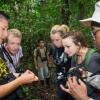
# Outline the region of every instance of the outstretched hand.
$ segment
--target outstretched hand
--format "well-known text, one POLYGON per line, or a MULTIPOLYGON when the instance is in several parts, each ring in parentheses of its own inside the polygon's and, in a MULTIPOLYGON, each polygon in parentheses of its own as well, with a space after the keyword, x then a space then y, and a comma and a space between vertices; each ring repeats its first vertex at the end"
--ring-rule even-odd
POLYGON ((19 77, 21 84, 26 84, 31 83, 35 81, 38 81, 38 78, 32 71, 28 70, 26 71, 19 77))

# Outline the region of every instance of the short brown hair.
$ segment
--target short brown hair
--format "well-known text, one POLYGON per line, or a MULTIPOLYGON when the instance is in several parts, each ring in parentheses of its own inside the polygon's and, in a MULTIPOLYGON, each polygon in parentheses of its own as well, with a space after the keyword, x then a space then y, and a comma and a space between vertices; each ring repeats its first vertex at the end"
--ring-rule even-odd
POLYGON ((85 37, 82 32, 74 30, 70 32, 67 32, 67 34, 63 36, 63 40, 64 39, 68 37, 71 37, 72 38, 74 43, 77 45, 80 45, 77 43, 81 43, 82 48, 83 47, 87 47, 87 43, 85 39, 85 37))

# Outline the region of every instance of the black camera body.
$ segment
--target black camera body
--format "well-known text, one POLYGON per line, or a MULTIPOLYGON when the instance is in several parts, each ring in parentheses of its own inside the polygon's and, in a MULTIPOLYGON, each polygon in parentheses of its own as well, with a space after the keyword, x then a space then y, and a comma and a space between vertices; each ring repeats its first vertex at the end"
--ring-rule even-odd
POLYGON ((75 76, 77 78, 77 82, 79 83, 78 79, 79 80, 80 78, 84 83, 84 79, 82 73, 83 75, 82 70, 81 72, 79 67, 74 67, 70 69, 69 70, 66 74, 65 72, 65 74, 63 78, 63 79, 66 83, 65 87, 67 87, 67 82, 69 77, 71 77, 75 76))
POLYGON ((79 79, 82 79, 82 72, 78 69, 80 68, 75 67, 71 69, 67 72, 67 80, 69 76, 70 77, 76 76, 78 80, 79 79))

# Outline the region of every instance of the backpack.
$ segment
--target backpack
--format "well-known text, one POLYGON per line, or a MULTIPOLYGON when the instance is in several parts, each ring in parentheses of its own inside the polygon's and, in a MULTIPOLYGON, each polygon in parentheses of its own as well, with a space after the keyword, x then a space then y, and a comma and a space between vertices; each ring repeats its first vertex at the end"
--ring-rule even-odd
POLYGON ((42 57, 41 51, 40 50, 38 46, 36 49, 36 58, 37 60, 39 56, 42 62, 47 61, 47 49, 48 48, 44 47, 45 57, 42 57))
POLYGON ((96 49, 90 49, 88 53, 87 58, 85 62, 85 67, 87 67, 88 66, 92 56, 95 51, 96 53, 96 49))
MULTIPOLYGON (((90 49, 88 52, 88 53, 86 57, 88 58, 86 58, 84 66, 86 70, 89 69, 87 68, 90 62, 92 56, 95 51, 96 53, 96 49, 90 49)), ((77 61, 77 56, 74 56, 74 61, 77 61)))

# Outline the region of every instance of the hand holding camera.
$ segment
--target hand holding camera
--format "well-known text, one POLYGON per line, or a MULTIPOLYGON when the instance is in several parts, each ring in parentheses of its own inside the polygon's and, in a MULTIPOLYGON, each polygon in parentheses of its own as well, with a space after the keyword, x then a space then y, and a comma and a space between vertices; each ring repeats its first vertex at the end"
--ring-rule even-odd
POLYGON ((79 83, 78 79, 79 81, 79 79, 85 83, 86 80, 85 80, 87 77, 87 71, 83 68, 85 67, 82 68, 78 67, 74 67, 70 69, 69 70, 65 75, 63 79, 67 82, 66 83, 65 87, 68 87, 68 85, 67 83, 69 76, 70 78, 74 76, 77 78, 77 83, 79 83))

